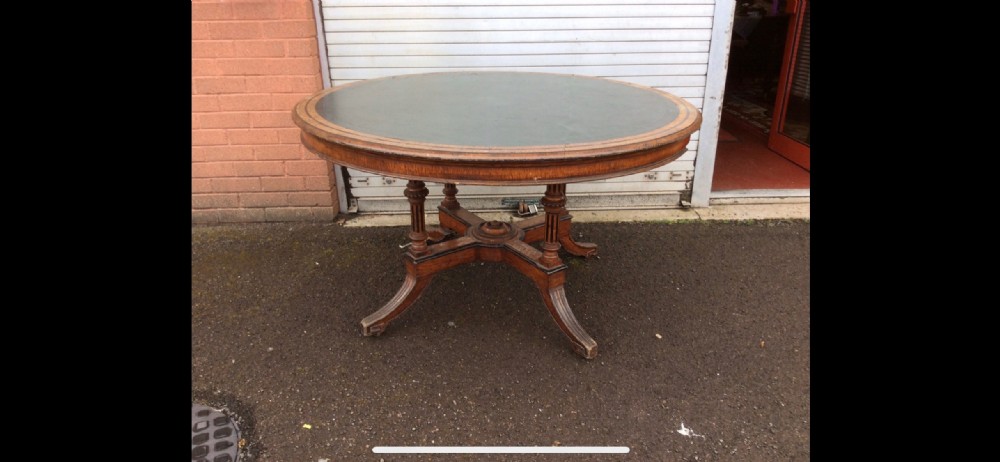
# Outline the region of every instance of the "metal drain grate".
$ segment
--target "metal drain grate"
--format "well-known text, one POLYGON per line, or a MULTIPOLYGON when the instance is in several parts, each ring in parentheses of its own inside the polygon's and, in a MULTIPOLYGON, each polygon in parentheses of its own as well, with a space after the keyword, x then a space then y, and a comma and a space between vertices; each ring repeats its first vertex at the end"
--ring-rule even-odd
POLYGON ((192 461, 199 462, 236 462, 238 455, 239 430, 231 419, 220 411, 203 405, 192 403, 192 461))

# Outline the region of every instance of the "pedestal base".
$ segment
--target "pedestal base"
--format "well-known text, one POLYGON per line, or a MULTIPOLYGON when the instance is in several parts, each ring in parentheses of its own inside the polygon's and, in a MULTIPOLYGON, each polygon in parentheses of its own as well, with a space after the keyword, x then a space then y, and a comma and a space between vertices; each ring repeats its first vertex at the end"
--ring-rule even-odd
MULTIPOLYGON (((515 223, 487 221, 461 207, 455 199, 456 190, 454 185, 445 185, 446 198, 438 208, 440 225, 444 230, 445 240, 429 245, 411 247, 403 257, 407 273, 404 283, 395 296, 384 306, 361 321, 362 333, 367 336, 381 334, 394 318, 400 315, 415 302, 437 273, 459 265, 480 261, 505 262, 531 278, 539 290, 549 312, 560 329, 568 338, 577 354, 592 360, 597 355, 597 344, 578 323, 567 301, 564 288, 566 266, 554 252, 561 247, 571 254, 586 257, 597 254, 596 244, 574 242, 570 234, 571 217, 562 206, 565 202, 564 185, 551 185, 547 191, 546 215, 515 223), (545 240, 544 252, 528 244, 545 240)), ((422 219, 413 225, 410 236, 425 234, 422 219)), ((422 196, 419 204, 412 204, 423 214, 422 196)))

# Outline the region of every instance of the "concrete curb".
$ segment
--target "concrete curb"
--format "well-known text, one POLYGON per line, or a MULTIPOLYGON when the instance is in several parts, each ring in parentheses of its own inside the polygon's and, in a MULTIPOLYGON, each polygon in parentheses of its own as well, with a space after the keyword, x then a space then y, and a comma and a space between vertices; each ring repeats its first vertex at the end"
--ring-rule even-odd
MULTIPOLYGON (((575 222, 649 222, 672 221, 743 220, 790 219, 810 219, 810 203, 767 203, 765 204, 722 204, 704 208, 643 210, 630 210, 570 211, 575 222)), ((363 214, 350 216, 342 223, 346 227, 404 226, 409 225, 409 214, 363 214)), ((510 212, 476 212, 486 220, 517 221, 521 219, 510 212)), ((425 215, 427 225, 437 224, 436 212, 425 215)))

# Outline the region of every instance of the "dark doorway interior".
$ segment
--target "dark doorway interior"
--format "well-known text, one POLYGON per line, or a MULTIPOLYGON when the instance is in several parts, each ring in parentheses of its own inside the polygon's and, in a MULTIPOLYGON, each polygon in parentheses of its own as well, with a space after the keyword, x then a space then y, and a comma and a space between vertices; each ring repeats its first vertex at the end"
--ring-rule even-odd
POLYGON ((715 163, 712 191, 759 189, 808 189, 810 176, 808 171, 768 148, 768 134, 771 129, 791 15, 785 12, 785 0, 777 0, 775 4, 766 0, 749 1, 739 0, 736 7, 720 134, 715 163))

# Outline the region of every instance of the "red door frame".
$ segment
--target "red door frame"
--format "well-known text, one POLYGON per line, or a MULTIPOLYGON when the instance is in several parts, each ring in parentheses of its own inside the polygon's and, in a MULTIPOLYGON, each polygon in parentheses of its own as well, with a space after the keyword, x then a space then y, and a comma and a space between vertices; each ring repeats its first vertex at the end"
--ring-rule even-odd
POLYGON ((788 5, 789 9, 794 8, 793 22, 789 28, 779 81, 779 91, 777 96, 772 123, 768 140, 768 147, 798 165, 808 170, 810 169, 810 147, 782 133, 787 107, 787 103, 790 93, 794 67, 798 53, 799 42, 807 0, 789 0, 788 5))

